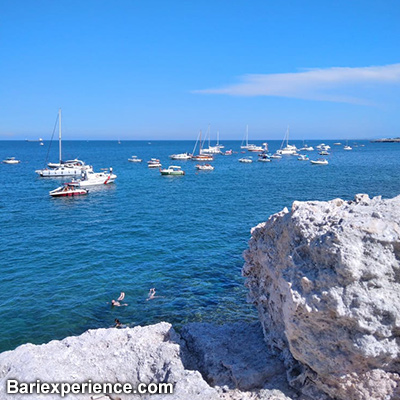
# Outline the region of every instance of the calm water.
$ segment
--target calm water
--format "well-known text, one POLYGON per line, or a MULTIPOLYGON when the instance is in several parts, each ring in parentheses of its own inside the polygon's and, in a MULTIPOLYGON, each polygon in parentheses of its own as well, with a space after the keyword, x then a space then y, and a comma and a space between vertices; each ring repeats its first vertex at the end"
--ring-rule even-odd
MULTIPOLYGON (((115 184, 91 190, 88 196, 77 198, 51 198, 47 192, 59 186, 60 180, 38 177, 34 171, 44 165, 49 143, 0 141, 0 159, 13 155, 22 161, 19 165, 0 164, 0 221, 1 237, 0 248, 1 270, 0 293, 0 352, 27 342, 40 343, 82 333, 86 329, 112 326, 115 318, 132 325, 168 321, 178 326, 189 321, 203 321, 219 323, 238 320, 253 320, 257 318, 255 310, 245 302, 246 292, 241 275, 242 253, 250 236, 250 229, 295 200, 326 200, 339 197, 351 200, 357 192, 392 197, 400 192, 400 144, 375 144, 359 141, 366 147, 357 147, 347 152, 327 141, 332 147, 328 166, 314 166, 290 156, 268 163, 241 164, 237 160, 244 155, 216 156, 214 171, 196 172, 193 161, 168 161, 168 154, 193 150, 194 142, 123 142, 119 145, 116 141, 63 141, 64 158, 78 157, 93 165, 95 170, 112 166, 118 177, 115 184), (157 170, 148 169, 145 162, 138 164, 127 162, 130 155, 137 155, 146 161, 152 157, 159 157, 164 165, 181 164, 187 175, 181 177, 162 177, 157 170), (129 307, 111 308, 108 302, 117 297, 124 290, 129 307), (150 287, 156 287, 159 298, 145 301, 150 287)), ((57 145, 53 142, 49 162, 58 160, 57 145)), ((225 149, 239 150, 241 142, 225 142, 225 149)), ((270 142, 271 151, 278 149, 281 142, 270 142)), ((312 152, 309 157, 316 158, 316 152, 312 152)), ((302 142, 292 142, 301 148, 302 142)), ((308 141, 314 146, 320 142, 308 141)))

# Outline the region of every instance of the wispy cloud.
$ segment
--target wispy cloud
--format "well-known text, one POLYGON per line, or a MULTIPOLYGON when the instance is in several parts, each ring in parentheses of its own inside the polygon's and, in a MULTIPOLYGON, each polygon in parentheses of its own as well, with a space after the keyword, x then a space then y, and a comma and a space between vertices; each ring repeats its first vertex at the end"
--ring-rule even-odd
POLYGON ((379 86, 400 83, 400 63, 391 65, 354 68, 344 67, 335 67, 324 69, 309 69, 294 73, 270 74, 248 74, 241 77, 241 82, 218 88, 192 91, 195 93, 210 94, 223 94, 233 96, 275 96, 314 100, 351 103, 356 104, 371 104, 371 100, 359 96, 360 91, 379 86))

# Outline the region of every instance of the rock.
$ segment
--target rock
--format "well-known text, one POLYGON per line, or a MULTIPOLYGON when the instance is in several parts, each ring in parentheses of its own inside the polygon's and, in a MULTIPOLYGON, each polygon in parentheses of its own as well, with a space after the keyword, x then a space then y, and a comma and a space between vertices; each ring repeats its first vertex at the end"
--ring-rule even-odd
MULTIPOLYGON (((90 330, 78 337, 69 337, 61 341, 53 341, 43 345, 23 345, 14 350, 0 354, 0 399, 24 400, 39 399, 47 400, 60 399, 58 394, 33 395, 19 394, 6 394, 6 379, 16 379, 21 382, 35 382, 39 379, 43 382, 84 382, 90 380, 101 383, 106 382, 128 382, 136 386, 140 382, 148 383, 155 382, 170 382, 174 384, 174 394, 137 396, 131 395, 108 395, 112 400, 121 399, 178 399, 182 400, 193 399, 206 400, 219 398, 218 392, 204 381, 199 372, 186 370, 182 363, 180 355, 181 348, 179 337, 169 323, 160 323, 152 326, 121 329, 106 329, 90 330)), ((65 396, 65 399, 90 399, 92 395, 84 394, 65 396)), ((106 396, 97 395, 98 399, 105 400, 106 396)))
POLYGON ((264 340, 260 324, 236 323, 218 326, 205 323, 192 323, 184 326, 181 333, 183 339, 191 356, 191 369, 199 370, 207 382, 212 386, 228 387, 230 389, 238 389, 242 391, 246 391, 267 388, 279 389, 282 391, 294 393, 288 387, 285 375, 285 368, 283 362, 270 352, 264 340))
POLYGON ((23 345, 14 350, 0 354, 0 399, 9 400, 61 399, 59 394, 34 395, 20 394, 6 394, 6 380, 15 379, 21 382, 36 382, 37 378, 42 382, 93 382, 130 383, 136 387, 140 383, 163 382, 174 384, 174 394, 133 395, 115 394, 78 394, 65 396, 65 399, 84 400, 125 400, 129 399, 174 400, 293 400, 287 394, 296 394, 287 386, 284 368, 282 362, 270 354, 264 341, 260 325, 252 325, 244 323, 232 324, 219 327, 208 324, 192 324, 184 328, 185 341, 174 330, 170 324, 164 322, 152 326, 121 329, 105 329, 91 330, 77 337, 72 337, 42 345, 23 345), (214 387, 207 383, 196 369, 201 365, 203 373, 214 387), (239 385, 232 385, 236 379, 239 385))
POLYGON ((347 202, 337 199, 327 202, 295 202, 290 212, 286 209, 270 217, 268 221, 253 228, 248 250, 244 253, 245 263, 242 274, 247 277, 246 284, 249 289, 249 300, 257 307, 267 343, 284 361, 288 369, 288 377, 290 384, 317 399, 333 397, 340 399, 400 399, 400 341, 400 196, 389 200, 383 200, 379 197, 371 199, 366 195, 357 195, 354 202, 347 202))

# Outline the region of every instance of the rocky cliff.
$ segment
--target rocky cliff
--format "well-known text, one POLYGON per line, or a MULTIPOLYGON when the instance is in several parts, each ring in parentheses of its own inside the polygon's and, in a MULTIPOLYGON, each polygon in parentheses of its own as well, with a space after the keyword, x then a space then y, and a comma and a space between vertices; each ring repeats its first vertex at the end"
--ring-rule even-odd
POLYGON ((294 202, 290 211, 286 209, 270 217, 268 221, 253 228, 249 247, 244 256, 246 261, 243 271, 249 291, 249 299, 257 308, 267 342, 274 351, 282 357, 288 369, 288 378, 291 385, 314 398, 363 399, 400 399, 400 341, 400 196, 389 200, 382 200, 379 196, 371 199, 366 195, 357 195, 354 201, 333 200, 328 202, 294 202))

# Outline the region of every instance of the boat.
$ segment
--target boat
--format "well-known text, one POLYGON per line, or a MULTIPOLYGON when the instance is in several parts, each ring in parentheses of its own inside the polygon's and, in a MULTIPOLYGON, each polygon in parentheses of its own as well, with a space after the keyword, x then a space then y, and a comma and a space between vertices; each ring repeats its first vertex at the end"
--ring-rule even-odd
POLYGON ((226 156, 231 155, 233 154, 233 150, 231 149, 226 151, 222 154, 226 156))
POLYGON ((130 156, 132 157, 128 159, 128 161, 136 163, 138 163, 142 162, 142 159, 139 159, 136 155, 132 155, 134 156, 130 156))
POLYGON ((352 147, 348 145, 346 145, 346 147, 345 145, 343 149, 348 151, 353 149, 352 148, 352 147))
POLYGON ((175 160, 187 160, 192 158, 192 154, 185 152, 186 153, 173 154, 169 156, 170 159, 175 160))
POLYGON ((197 164, 195 167, 199 170, 214 170, 214 167, 210 164, 197 164))
POLYGON ((265 151, 264 152, 258 155, 258 161, 261 162, 271 162, 271 155, 269 154, 265 151))
POLYGON ((336 145, 342 145, 342 143, 340 142, 337 142, 332 144, 336 145))
POLYGON ((113 172, 112 168, 108 169, 110 170, 106 169, 102 172, 84 171, 82 179, 73 181, 68 184, 79 187, 84 187, 100 185, 113 183, 117 177, 113 172))
POLYGON ((319 152, 319 155, 329 155, 329 152, 327 150, 323 150, 319 152))
POLYGON ((298 156, 298 160, 301 161, 309 161, 309 159, 308 155, 301 154, 298 156))
MULTIPOLYGON (((203 145, 206 140, 208 136, 208 148, 201 148, 200 150, 200 154, 207 154, 205 155, 212 154, 221 154, 221 148, 218 144, 214 146, 211 146, 210 139, 210 127, 209 125, 207 132, 206 137, 203 143, 203 145)), ((219 143, 219 138, 218 141, 219 143)))
POLYGON ((20 160, 15 159, 15 157, 7 157, 4 161, 3 159, 3 163, 8 164, 16 164, 20 163, 20 160))
POLYGON ((162 164, 161 164, 159 159, 153 158, 152 158, 146 163, 148 164, 148 168, 158 168, 162 166, 162 164))
POLYGON ((297 151, 297 149, 295 145, 289 145, 289 127, 288 127, 281 145, 281 148, 275 152, 277 153, 275 154, 282 155, 292 155, 296 153, 297 151), (287 146, 283 147, 285 142, 286 140, 286 145, 287 146))
POLYGON ((59 137, 59 163, 49 163, 47 168, 34 171, 40 176, 43 177, 55 177, 74 176, 76 177, 81 176, 84 171, 92 171, 93 169, 91 166, 87 165, 82 161, 77 159, 65 161, 62 161, 62 140, 61 117, 61 109, 59 109, 58 115, 59 137))
POLYGON ((326 165, 328 164, 328 160, 321 158, 320 158, 316 160, 310 160, 311 164, 316 165, 326 165))
POLYGON ((68 197, 73 196, 86 195, 88 192, 88 190, 83 188, 79 188, 75 186, 68 183, 55 189, 49 192, 49 195, 53 197, 68 197))
POLYGON ((166 169, 160 169, 161 176, 162 175, 170 175, 174 176, 181 175, 185 175, 185 173, 181 168, 180 166, 170 166, 166 169))
POLYGON ((212 155, 210 154, 202 154, 202 148, 201 133, 201 129, 200 131, 197 139, 192 153, 193 155, 191 159, 195 161, 213 161, 214 159, 212 155), (198 142, 199 144, 199 154, 197 155, 195 155, 195 153, 197 146, 198 142))
POLYGON ((241 149, 245 149, 254 148, 256 145, 248 143, 248 125, 246 125, 246 133, 244 139, 242 141, 241 145, 241 149))
POLYGON ((303 147, 298 150, 300 151, 313 151, 314 149, 313 147, 306 144, 304 145, 303 146, 303 147))
POLYGON ((267 143, 263 143, 263 146, 251 145, 248 146, 247 150, 250 152, 259 152, 268 151, 268 147, 267 143))
POLYGON ((270 156, 270 158, 275 159, 280 159, 283 157, 280 155, 281 154, 275 153, 274 154, 270 156))
POLYGON ((239 162, 246 163, 252 163, 253 161, 254 160, 250 157, 242 157, 244 158, 240 158, 239 161, 239 162))

